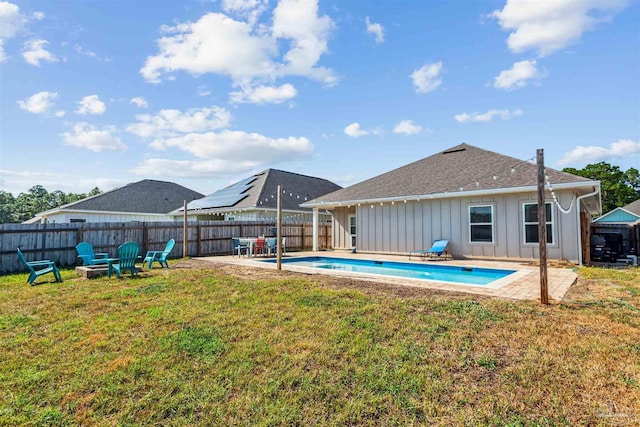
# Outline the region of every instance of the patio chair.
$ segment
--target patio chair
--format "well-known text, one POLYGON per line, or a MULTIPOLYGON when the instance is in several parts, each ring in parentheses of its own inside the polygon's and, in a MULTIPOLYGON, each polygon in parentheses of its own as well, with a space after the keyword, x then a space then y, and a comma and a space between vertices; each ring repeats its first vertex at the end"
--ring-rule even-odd
POLYGON ((27 262, 24 257, 24 256, 19 248, 17 248, 18 257, 21 262, 30 272, 27 282, 31 285, 33 285, 36 278, 52 272, 57 282, 62 282, 62 278, 58 269, 54 262, 49 260, 44 260, 27 262))
POLYGON ((239 258, 241 255, 242 251, 244 251, 246 255, 247 253, 248 255, 249 247, 248 243, 242 242, 241 242, 239 238, 232 238, 233 246, 233 254, 237 253, 239 258))
POLYGON ((256 254, 260 253, 264 256, 267 250, 266 243, 266 239, 263 237, 258 237, 254 246, 254 255, 258 255, 256 254))
POLYGON ((94 253, 94 249, 91 243, 85 242, 81 242, 75 247, 78 254, 78 258, 80 258, 83 266, 90 265, 103 264, 107 263, 108 253, 94 253))
POLYGON ((148 251, 142 263, 142 267, 144 267, 145 263, 148 263, 148 268, 151 269, 154 261, 160 263, 161 267, 165 267, 169 268, 167 261, 167 257, 173 249, 175 244, 175 240, 171 238, 167 243, 163 251, 148 251))
POLYGON ((140 245, 135 242, 126 242, 118 247, 118 263, 109 264, 108 272, 108 276, 110 279, 112 271, 116 272, 118 279, 122 271, 129 271, 132 277, 138 273, 138 270, 135 264, 139 256, 141 249, 140 245))
POLYGON ((430 248, 426 250, 415 250, 410 252, 409 258, 410 260, 412 255, 416 255, 420 256, 422 260, 428 257, 432 259, 445 259, 448 257, 453 257, 449 253, 447 249, 448 245, 448 240, 440 239, 442 240, 435 240, 430 248))
POLYGON ((267 238, 265 243, 267 252, 270 255, 275 253, 277 249, 277 238, 267 238))

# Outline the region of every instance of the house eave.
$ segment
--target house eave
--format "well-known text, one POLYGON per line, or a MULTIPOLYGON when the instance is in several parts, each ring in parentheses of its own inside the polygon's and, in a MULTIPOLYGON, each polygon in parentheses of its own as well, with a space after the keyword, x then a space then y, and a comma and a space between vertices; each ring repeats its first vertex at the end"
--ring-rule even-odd
MULTIPOLYGON (((277 212, 276 208, 248 207, 244 208, 224 208, 202 209, 193 209, 187 210, 187 216, 200 215, 214 214, 239 213, 258 212, 262 211, 277 212)), ((308 210, 283 209, 282 212, 289 212, 307 214, 312 214, 312 212, 308 210)), ((175 216, 180 216, 184 215, 184 210, 182 209, 171 211, 168 215, 175 216)))
POLYGON ((599 222, 612 214, 617 211, 622 211, 636 218, 635 222, 640 221, 640 215, 636 214, 625 209, 621 207, 619 207, 595 219, 594 222, 599 222))
MULTIPOLYGON (((537 186, 523 186, 521 187, 513 187, 467 191, 437 193, 429 194, 420 194, 400 196, 346 200, 327 202, 322 201, 316 202, 309 202, 301 204, 302 207, 332 209, 338 207, 362 204, 369 204, 391 202, 418 201, 423 200, 455 198, 481 196, 489 195, 533 192, 537 192, 537 186)), ((553 184, 553 190, 582 189, 600 189, 600 181, 587 181, 580 182, 553 184)), ((550 188, 546 186, 547 192, 550 188)))
POLYGON ((91 214, 107 214, 114 215, 112 214, 123 215, 134 215, 157 216, 169 216, 169 213, 158 213, 136 212, 114 211, 91 210, 69 209, 56 209, 48 211, 36 215, 35 217, 45 218, 51 216, 55 214, 68 213, 91 214))

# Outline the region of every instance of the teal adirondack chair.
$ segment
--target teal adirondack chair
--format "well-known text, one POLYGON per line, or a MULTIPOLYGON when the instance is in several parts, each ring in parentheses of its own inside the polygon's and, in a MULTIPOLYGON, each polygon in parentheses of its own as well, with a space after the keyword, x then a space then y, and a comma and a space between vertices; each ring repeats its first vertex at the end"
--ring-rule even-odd
POLYGON ((135 265, 140 253, 141 249, 140 245, 135 242, 126 242, 118 247, 118 263, 110 264, 108 270, 108 276, 110 279, 112 271, 116 272, 118 278, 120 278, 121 271, 129 271, 132 276, 137 275, 138 271, 135 265))
POLYGON ((62 278, 58 269, 54 262, 49 260, 44 260, 27 262, 24 257, 20 249, 18 247, 17 252, 19 259, 23 264, 30 272, 27 282, 31 285, 33 285, 36 278, 52 272, 57 282, 62 282, 62 278))
POLYGON ((148 251, 143 261, 142 266, 144 267, 145 263, 148 263, 148 268, 151 269, 154 261, 160 263, 161 267, 165 267, 169 268, 167 261, 167 257, 173 249, 175 244, 175 240, 171 238, 167 243, 163 251, 148 251))
POLYGON ((90 243, 82 242, 76 245, 76 250, 78 254, 78 258, 82 259, 82 265, 90 265, 103 264, 107 263, 108 253, 94 253, 93 247, 90 243))

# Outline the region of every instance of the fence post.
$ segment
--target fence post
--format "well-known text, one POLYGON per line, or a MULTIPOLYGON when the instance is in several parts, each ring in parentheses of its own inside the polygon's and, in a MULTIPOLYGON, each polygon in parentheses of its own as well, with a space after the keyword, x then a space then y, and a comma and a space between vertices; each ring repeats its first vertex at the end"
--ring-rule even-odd
POLYGON ((149 233, 149 229, 146 223, 147 222, 143 222, 143 237, 142 252, 146 254, 149 249, 150 251, 149 233))
POLYGON ((201 226, 199 222, 198 221, 197 228, 197 248, 196 252, 197 256, 201 256, 201 226))
POLYGON ((46 240, 47 224, 46 219, 43 228, 42 239, 42 243, 41 245, 42 249, 41 259, 46 259, 46 240))
POLYGON ((304 251, 305 249, 305 227, 304 223, 301 227, 301 250, 304 251))

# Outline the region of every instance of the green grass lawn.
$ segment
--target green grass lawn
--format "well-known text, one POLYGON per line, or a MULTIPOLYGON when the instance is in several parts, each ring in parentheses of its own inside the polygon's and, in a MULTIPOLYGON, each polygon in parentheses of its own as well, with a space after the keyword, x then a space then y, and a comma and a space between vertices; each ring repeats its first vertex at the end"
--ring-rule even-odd
POLYGON ((640 424, 640 269, 627 270, 581 269, 579 283, 569 292, 568 301, 545 307, 535 302, 512 301, 324 277, 217 266, 182 261, 169 270, 155 269, 136 278, 80 280, 71 270, 64 271, 61 285, 40 277, 38 286, 27 286, 24 274, 0 276, 0 424, 5 425, 440 425, 610 425, 614 423, 640 424))

